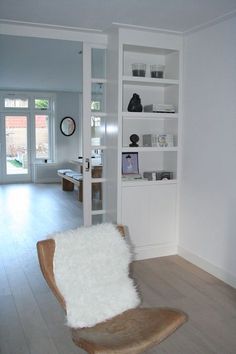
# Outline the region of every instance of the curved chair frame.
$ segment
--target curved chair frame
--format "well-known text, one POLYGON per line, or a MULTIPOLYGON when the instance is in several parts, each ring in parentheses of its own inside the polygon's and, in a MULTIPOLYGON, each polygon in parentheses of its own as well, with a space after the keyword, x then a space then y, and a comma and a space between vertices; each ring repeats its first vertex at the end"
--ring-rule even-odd
MULTIPOLYGON (((127 311, 111 319, 88 328, 84 328, 72 329, 72 339, 76 345, 82 348, 90 354, 138 354, 159 343, 171 334, 187 320, 186 314, 179 310, 167 308, 136 308, 127 311)), ((66 303, 56 284, 53 271, 53 260, 55 249, 55 242, 52 238, 47 240, 39 241, 37 245, 38 256, 41 270, 47 283, 64 310, 66 311, 66 303)), ((124 236, 124 228, 120 225, 118 228, 122 236, 124 236)))

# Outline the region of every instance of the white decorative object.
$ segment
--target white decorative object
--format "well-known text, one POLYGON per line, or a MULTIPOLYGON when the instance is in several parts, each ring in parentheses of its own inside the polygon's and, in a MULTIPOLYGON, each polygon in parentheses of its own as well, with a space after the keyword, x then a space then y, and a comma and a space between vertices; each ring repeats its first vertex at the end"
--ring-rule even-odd
POLYGON ((133 282, 129 277, 129 264, 131 260, 131 255, 128 245, 114 225, 108 224, 101 224, 90 227, 83 227, 50 236, 55 240, 54 268, 54 272, 56 283, 66 302, 67 316, 67 322, 69 326, 74 328, 89 327, 113 317, 131 308, 136 307, 139 303, 139 298, 133 282))
POLYGON ((159 147, 173 147, 174 145, 173 139, 173 135, 169 134, 159 134, 158 136, 157 143, 159 147))

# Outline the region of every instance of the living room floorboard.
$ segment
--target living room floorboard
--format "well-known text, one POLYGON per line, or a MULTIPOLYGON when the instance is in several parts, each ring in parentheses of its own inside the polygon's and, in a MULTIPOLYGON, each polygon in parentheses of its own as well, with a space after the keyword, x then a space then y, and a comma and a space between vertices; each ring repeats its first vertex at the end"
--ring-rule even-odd
MULTIPOLYGON (((82 204, 78 201, 76 192, 62 192, 60 184, 14 184, 0 186, 0 232, 1 236, 0 241, 0 354, 81 354, 86 353, 74 345, 71 339, 69 331, 65 324, 64 313, 44 281, 38 263, 36 249, 36 242, 55 232, 77 227, 82 225, 82 204)), ((179 308, 186 312, 189 317, 188 322, 161 344, 146 353, 171 354, 236 354, 236 290, 216 278, 196 267, 177 255, 133 262, 131 270, 142 296, 144 306, 165 306, 179 308)))

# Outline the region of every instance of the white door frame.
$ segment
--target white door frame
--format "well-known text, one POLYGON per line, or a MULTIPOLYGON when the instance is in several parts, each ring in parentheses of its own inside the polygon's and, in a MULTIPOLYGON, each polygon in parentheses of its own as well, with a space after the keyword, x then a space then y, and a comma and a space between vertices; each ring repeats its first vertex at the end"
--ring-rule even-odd
POLYGON ((85 157, 83 160, 83 171, 84 175, 83 182, 83 199, 84 221, 84 225, 87 226, 91 225, 92 221, 92 209, 91 186, 91 128, 90 124, 91 118, 91 48, 98 46, 96 45, 106 46, 108 41, 108 36, 100 31, 83 29, 77 28, 79 29, 63 26, 58 26, 60 27, 40 24, 32 24, 24 22, 16 21, 0 20, 0 34, 21 36, 26 37, 46 38, 64 40, 83 42, 83 122, 83 156, 85 157))
POLYGON ((83 163, 83 212, 84 226, 90 226, 92 223, 92 213, 91 178, 91 45, 87 43, 83 43, 83 125, 83 163))

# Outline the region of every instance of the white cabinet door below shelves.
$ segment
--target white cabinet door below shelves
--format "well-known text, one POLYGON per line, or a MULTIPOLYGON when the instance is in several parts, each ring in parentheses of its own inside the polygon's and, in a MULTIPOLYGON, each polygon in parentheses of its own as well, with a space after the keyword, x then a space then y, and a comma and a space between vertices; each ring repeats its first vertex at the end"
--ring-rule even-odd
POLYGON ((122 224, 128 226, 131 241, 138 259, 162 256, 176 253, 176 185, 170 184, 157 186, 153 185, 142 187, 138 186, 124 187, 122 189, 122 224))

